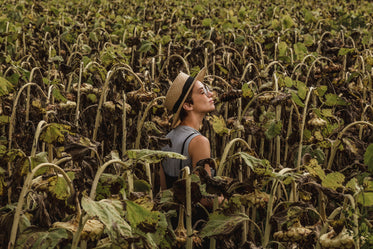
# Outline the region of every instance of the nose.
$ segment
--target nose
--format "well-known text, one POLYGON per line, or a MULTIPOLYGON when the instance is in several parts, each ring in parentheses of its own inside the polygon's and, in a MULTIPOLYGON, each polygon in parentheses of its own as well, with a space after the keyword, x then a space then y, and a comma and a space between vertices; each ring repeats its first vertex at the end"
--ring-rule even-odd
POLYGON ((204 91, 207 97, 212 97, 213 95, 213 93, 207 85, 204 85, 204 91))
POLYGON ((206 94, 208 98, 213 98, 214 94, 210 89, 207 89, 206 94))

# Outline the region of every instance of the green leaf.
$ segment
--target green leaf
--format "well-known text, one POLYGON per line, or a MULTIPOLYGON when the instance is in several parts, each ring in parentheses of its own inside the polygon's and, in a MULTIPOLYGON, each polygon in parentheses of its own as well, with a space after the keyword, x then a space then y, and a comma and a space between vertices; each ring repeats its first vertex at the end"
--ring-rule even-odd
POLYGON ((199 66, 195 66, 190 69, 190 74, 192 77, 196 77, 199 72, 200 72, 201 68, 199 66))
POLYGON ((167 216, 163 213, 159 213, 159 219, 157 228, 155 232, 156 233, 149 233, 149 237, 158 245, 160 245, 159 248, 172 248, 171 245, 173 242, 172 238, 166 233, 167 231, 168 223, 166 217, 167 216))
POLYGON ((289 88, 293 86, 293 81, 290 77, 286 76, 284 82, 285 82, 285 86, 289 88))
POLYGON ((32 225, 29 218, 32 218, 27 216, 29 215, 26 213, 25 213, 21 215, 19 223, 19 232, 22 233, 32 226, 32 225))
POLYGON ((303 103, 295 92, 291 92, 292 98, 292 99, 297 105, 301 107, 305 107, 304 103, 303 103))
POLYGON ((257 166, 260 165, 260 166, 264 166, 262 159, 257 158, 245 152, 238 152, 237 154, 241 156, 242 159, 244 159, 245 163, 252 169, 257 166))
POLYGON ((288 47, 286 43, 287 42, 281 41, 278 45, 279 54, 277 55, 280 57, 282 57, 286 55, 286 52, 288 47))
POLYGON ((12 74, 13 75, 7 77, 7 79, 13 86, 13 87, 18 85, 19 80, 21 76, 17 73, 16 73, 12 74))
POLYGON ((200 233, 201 238, 216 236, 223 235, 229 235, 244 222, 250 220, 250 218, 245 214, 237 214, 229 216, 225 216, 224 214, 213 213, 209 215, 209 220, 207 223, 203 228, 200 233))
POLYGON ((269 125, 269 126, 265 132, 265 134, 268 139, 272 139, 278 135, 282 134, 281 133, 282 127, 282 121, 278 120, 280 121, 272 121, 269 125))
POLYGON ((322 109, 321 112, 323 116, 328 117, 334 117, 334 115, 332 113, 332 109, 322 109))
MULTIPOLYGON (((324 128, 322 132, 323 132, 324 137, 330 136, 329 135, 334 133, 340 126, 338 123, 327 123, 326 127, 324 128)), ((329 140, 328 144, 331 145, 330 141, 329 140)))
POLYGON ((217 65, 221 73, 226 74, 224 75, 228 75, 228 71, 222 64, 218 63, 215 65, 217 65))
POLYGON ((356 178, 352 178, 346 185, 346 189, 347 188, 355 192, 357 192, 359 188, 358 184, 358 180, 356 178))
POLYGON ((64 240, 69 239, 69 234, 65 229, 57 228, 53 228, 46 231, 41 231, 36 229, 33 227, 28 229, 21 234, 17 236, 15 248, 18 249, 29 248, 48 249, 53 248, 57 248, 59 243, 60 243, 64 240))
POLYGON ((355 52, 357 50, 354 48, 341 48, 338 53, 339 56, 343 56, 348 54, 351 53, 355 52))
POLYGON ((111 50, 113 49, 105 49, 107 50, 102 50, 101 55, 100 53, 100 58, 102 63, 105 67, 110 65, 110 64, 114 63, 114 62, 116 58, 116 54, 111 50))
POLYGON ((8 124, 10 119, 10 117, 5 115, 0 115, 0 125, 8 124))
POLYGON ((139 160, 141 160, 150 163, 157 163, 164 159, 165 158, 186 159, 186 157, 178 153, 157 150, 139 149, 132 149, 134 150, 129 150, 128 149, 127 154, 130 159, 139 160))
POLYGON ((299 42, 295 44, 294 45, 294 50, 297 60, 299 60, 299 61, 303 59, 308 52, 307 47, 306 48, 305 44, 299 42))
POLYGON ((84 53, 86 54, 90 54, 92 50, 92 49, 89 45, 85 44, 83 44, 81 48, 84 53))
POLYGON ((171 36, 167 35, 163 35, 165 36, 162 36, 161 41, 162 45, 166 45, 172 40, 171 36))
MULTIPOLYGON (((4 156, 5 156, 5 155, 8 151, 7 146, 3 145, 5 144, 0 144, 0 158, 4 156)), ((0 169, 0 171, 0 175, 1 174, 1 170, 0 169)), ((0 168, 1 169, 2 169, 5 170, 2 168, 0 167, 0 168)))
POLYGON ((254 95, 254 93, 250 87, 249 84, 243 84, 241 89, 242 91, 242 96, 245 98, 252 98, 254 95))
POLYGON ((322 186, 336 190, 339 187, 343 187, 342 183, 344 182, 345 176, 341 173, 337 172, 333 172, 326 175, 325 179, 322 180, 322 186))
POLYGON ((96 32, 90 32, 89 35, 89 39, 94 42, 98 42, 99 41, 97 36, 96 32))
POLYGON ((63 62, 64 60, 62 56, 52 56, 54 57, 50 57, 48 61, 49 62, 63 62))
POLYGON ((244 18, 247 11, 245 7, 242 5, 241 4, 240 10, 239 8, 238 15, 242 18, 244 18))
POLYGON ((44 77, 43 76, 42 80, 45 85, 49 85, 50 84, 50 80, 48 78, 44 77))
POLYGON ((314 132, 314 137, 319 141, 323 141, 324 140, 324 136, 323 138, 321 131, 317 130, 315 131, 314 132))
POLYGON ((361 204, 365 207, 372 207, 373 205, 373 192, 363 192, 359 193, 357 200, 359 201, 357 202, 361 204))
POLYGON ((202 20, 202 25, 205 27, 210 27, 212 23, 212 19, 208 18, 206 18, 202 20))
POLYGON ((17 67, 17 68, 21 73, 21 77, 24 81, 28 82, 30 78, 31 72, 28 70, 21 67, 17 67))
POLYGON ((284 29, 288 29, 294 26, 295 24, 294 20, 290 17, 292 16, 286 15, 284 15, 281 20, 283 28, 284 29))
POLYGON ((6 188, 7 184, 6 186, 5 177, 3 175, 6 171, 4 169, 0 168, 0 196, 3 196, 6 192, 5 193, 6 188))
POLYGON ((321 164, 324 162, 325 158, 325 154, 323 150, 319 148, 315 149, 314 149, 311 154, 312 154, 315 159, 316 157, 316 159, 320 165, 321 164))
MULTIPOLYGON (((161 136, 163 133, 163 131, 159 129, 155 122, 151 121, 146 121, 143 126, 144 130, 145 130, 149 133, 155 134, 161 136)), ((156 108, 155 106, 154 108, 156 108)))
POLYGON ((129 222, 133 228, 138 228, 143 231, 146 232, 149 230, 155 231, 158 223, 159 217, 159 212, 157 211, 151 211, 145 208, 140 205, 128 200, 126 202, 125 200, 126 206, 126 217, 129 222))
POLYGON ((245 163, 251 170, 260 175, 272 175, 272 170, 269 166, 268 161, 264 159, 260 159, 253 156, 245 152, 239 152, 235 154, 238 155, 243 159, 245 163))
POLYGON ((304 19, 305 23, 309 24, 317 20, 316 17, 314 17, 313 13, 311 13, 313 12, 307 9, 304 9, 304 19))
POLYGON ((205 7, 203 5, 197 4, 195 6, 194 4, 193 11, 196 12, 201 12, 205 10, 205 7))
MULTIPOLYGON (((61 200, 65 200, 71 195, 69 186, 68 185, 66 181, 62 175, 56 175, 58 176, 53 176, 51 181, 49 183, 49 190, 57 199, 61 200)), ((73 180, 74 176, 74 174, 73 172, 69 172, 69 174, 70 180, 73 180), (71 175, 73 178, 70 177, 71 175)))
POLYGON ((50 123, 43 131, 41 135, 40 134, 40 139, 45 142, 51 144, 57 142, 61 143, 64 142, 64 134, 68 132, 69 127, 68 126, 55 123, 50 123))
POLYGON ((227 128, 226 125, 224 118, 221 116, 212 115, 210 119, 210 123, 211 123, 214 130, 217 134, 221 136, 225 134, 229 134, 230 133, 230 129, 227 128))
POLYGON ((298 90, 298 95, 303 101, 306 98, 308 90, 309 90, 305 83, 304 83, 300 81, 296 81, 296 86, 298 90))
POLYGON ((56 101, 61 102, 66 102, 67 100, 61 93, 61 91, 57 88, 54 87, 53 90, 53 97, 54 97, 56 101))
POLYGON ((321 97, 324 96, 324 95, 328 88, 326 85, 321 85, 323 86, 318 86, 316 89, 316 91, 317 95, 321 97))
POLYGON ((306 170, 314 177, 317 177, 323 181, 326 177, 324 170, 321 167, 316 159, 311 159, 310 163, 307 165, 305 165, 306 170))
POLYGON ((353 80, 358 78, 359 76, 360 78, 361 73, 359 72, 351 72, 353 73, 349 74, 348 79, 347 77, 346 83, 349 83, 353 80))
POLYGON ((141 179, 138 179, 134 180, 134 192, 147 192, 151 191, 151 185, 146 181, 141 179))
POLYGON ((309 129, 305 128, 303 134, 304 140, 306 140, 306 141, 310 139, 312 137, 312 133, 309 129))
POLYGON ((314 43, 313 37, 309 34, 305 34, 303 37, 304 41, 304 45, 308 47, 312 46, 314 43))
POLYGON ((238 35, 234 41, 235 45, 241 46, 244 45, 245 41, 245 36, 240 35, 239 37, 238 35))
MULTIPOLYGON (((92 59, 87 56, 84 55, 82 59, 82 60, 84 64, 85 67, 90 61, 91 63, 92 59)), ((105 70, 100 70, 101 75, 102 74, 104 73, 102 72, 101 71, 107 71, 105 70)), ((90 67, 89 70, 92 70, 90 67)))
POLYGON ((367 46, 368 45, 370 44, 372 39, 372 35, 371 32, 367 32, 369 33, 364 34, 362 38, 361 37, 361 42, 362 44, 367 46))
POLYGON ((114 194, 118 194, 121 188, 122 189, 125 184, 124 178, 119 175, 115 175, 108 173, 103 173, 100 178, 96 191, 96 200, 99 200, 107 198, 114 194))
POLYGON ((271 27, 269 28, 276 30, 281 30, 281 25, 280 21, 276 19, 272 19, 271 23, 271 27))
POLYGON ((6 170, 1 167, 0 168, 0 175, 2 175, 7 172, 6 170))
POLYGON ((105 199, 98 201, 94 201, 90 198, 84 196, 81 201, 82 207, 89 215, 93 217, 97 216, 100 221, 104 224, 107 229, 106 230, 111 240, 114 241, 118 238, 128 238, 132 237, 132 227, 121 217, 124 215, 123 204, 118 200, 113 200, 105 199))
POLYGON ((11 82, 10 82, 6 79, 0 76, 0 96, 8 95, 9 93, 13 91, 13 86, 11 82))
POLYGON ((373 144, 370 144, 367 148, 364 154, 364 164, 368 166, 368 171, 372 173, 373 173, 373 144))
POLYGON ((6 63, 12 63, 12 59, 10 55, 7 55, 6 58, 5 62, 6 60, 6 63))
POLYGON ((152 46, 154 45, 153 42, 145 40, 146 41, 142 41, 141 45, 138 51, 141 53, 145 53, 151 51, 149 52, 153 52, 153 50, 152 46))
POLYGON ((5 158, 7 162, 17 162, 17 167, 19 164, 23 164, 19 167, 16 168, 18 168, 17 172, 21 171, 21 176, 23 176, 29 172, 29 161, 26 155, 22 150, 18 149, 12 149, 8 150, 6 146, 2 145, 0 147, 0 156, 5 158))
POLYGON ((91 93, 87 95, 87 99, 91 101, 92 103, 96 103, 97 101, 97 96, 95 94, 91 93))
POLYGON ((325 95, 326 100, 325 103, 328 106, 333 106, 340 105, 344 106, 347 105, 347 102, 337 95, 335 94, 330 93, 325 95))
MULTIPOLYGON (((49 162, 48 161, 48 156, 47 152, 41 152, 32 157, 31 158, 31 169, 33 169, 40 164, 49 162)), ((35 173, 35 177, 43 174, 49 170, 49 168, 48 167, 44 167, 40 169, 35 173)), ((26 174, 28 173, 29 165, 28 159, 27 161, 26 159, 25 164, 22 170, 23 173, 26 174)))

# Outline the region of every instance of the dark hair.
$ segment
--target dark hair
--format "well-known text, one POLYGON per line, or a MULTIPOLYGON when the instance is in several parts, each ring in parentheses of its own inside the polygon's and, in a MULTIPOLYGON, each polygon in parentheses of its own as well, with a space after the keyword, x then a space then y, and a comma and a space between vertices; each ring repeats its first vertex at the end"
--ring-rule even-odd
MULTIPOLYGON (((180 111, 179 118, 182 122, 184 120, 187 115, 187 114, 186 110, 182 107, 180 111)), ((184 103, 194 104, 193 103, 192 97, 192 93, 193 91, 191 90, 188 95, 184 103)))

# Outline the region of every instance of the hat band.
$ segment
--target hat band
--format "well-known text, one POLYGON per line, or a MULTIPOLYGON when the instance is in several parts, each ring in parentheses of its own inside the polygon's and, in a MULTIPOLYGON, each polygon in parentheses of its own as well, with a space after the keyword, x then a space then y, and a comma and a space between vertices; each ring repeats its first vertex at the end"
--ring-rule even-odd
POLYGON ((182 91, 172 110, 173 113, 176 113, 184 97, 187 93, 190 87, 194 80, 194 78, 190 76, 189 76, 184 85, 182 91))

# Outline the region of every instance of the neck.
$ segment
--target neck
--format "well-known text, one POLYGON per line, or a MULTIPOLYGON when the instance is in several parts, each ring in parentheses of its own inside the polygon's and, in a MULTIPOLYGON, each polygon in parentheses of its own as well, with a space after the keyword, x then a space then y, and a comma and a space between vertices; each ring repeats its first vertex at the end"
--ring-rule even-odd
POLYGON ((202 125, 203 119, 205 115, 206 114, 195 115, 191 113, 188 114, 191 114, 187 116, 180 124, 181 125, 189 126, 197 130, 201 130, 200 129, 202 125))

